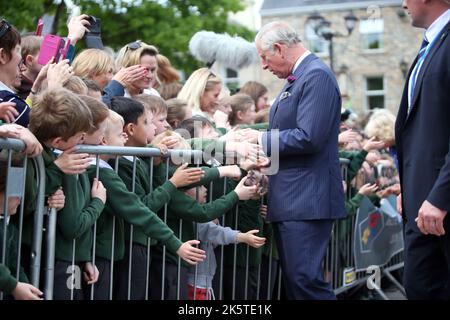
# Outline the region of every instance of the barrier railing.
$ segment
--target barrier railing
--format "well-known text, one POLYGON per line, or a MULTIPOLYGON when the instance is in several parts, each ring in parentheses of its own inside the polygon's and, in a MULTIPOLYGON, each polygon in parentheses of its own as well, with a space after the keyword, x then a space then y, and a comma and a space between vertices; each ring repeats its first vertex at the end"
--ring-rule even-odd
MULTIPOLYGON (((46 300, 53 299, 55 260, 55 248, 57 221, 56 209, 47 210, 45 206, 45 169, 42 157, 38 157, 32 160, 37 176, 38 196, 36 200, 36 211, 34 215, 34 222, 30 269, 30 281, 34 286, 40 287, 40 278, 44 279, 43 288, 46 300), (41 265, 43 230, 45 230, 45 262, 43 269, 41 265), (44 229, 44 215, 48 217, 44 229)), ((244 283, 237 283, 237 244, 234 244, 233 259, 231 270, 231 283, 224 280, 224 256, 225 246, 221 245, 217 251, 218 262, 216 275, 218 286, 216 290, 216 299, 225 299, 224 291, 231 292, 230 299, 246 299, 251 298, 264 299, 280 299, 282 295, 282 275, 280 266, 274 263, 272 245, 267 257, 268 264, 262 268, 261 263, 250 271, 250 247, 246 245, 244 270, 244 283), (250 274, 255 275, 256 269, 256 286, 250 282, 250 274), (243 287, 243 296, 241 296, 242 290, 237 297, 237 286, 243 287), (250 298, 247 294, 256 290, 255 295, 250 298)), ((347 228, 337 222, 334 227, 330 243, 324 263, 324 278, 330 281, 337 296, 369 280, 369 274, 354 270, 353 235, 355 227, 355 215, 346 219, 345 224, 347 228)), ((138 159, 148 157, 150 192, 154 189, 153 183, 154 177, 153 166, 154 157, 161 157, 159 148, 141 148, 80 145, 76 152, 96 155, 96 177, 99 178, 99 156, 108 155, 115 157, 114 171, 119 172, 119 157, 126 156, 132 157, 133 166, 132 177, 133 184, 130 191, 134 192, 138 159)), ((165 162, 166 167, 165 178, 169 179, 169 158, 189 160, 198 166, 202 161, 202 152, 194 150, 170 150, 165 162)), ((114 244, 117 239, 116 231, 117 219, 113 216, 111 258, 109 266, 109 278, 108 299, 114 299, 114 278, 116 265, 114 244)), ((130 237, 126 240, 128 247, 127 299, 132 299, 133 257, 134 228, 130 226, 130 237)), ((404 263, 400 252, 386 264, 380 267, 384 276, 391 281, 404 293, 401 284, 392 276, 391 271, 401 268, 404 263)), ((143 299, 150 299, 150 272, 152 245, 148 237, 146 249, 145 278, 145 294, 143 299)), ((8 160, 11 164, 12 151, 21 152, 25 146, 20 140, 10 139, 0 139, 0 149, 8 149, 8 160)), ((166 246, 162 247, 161 280, 161 300, 167 297, 166 269, 166 246)), ((181 260, 178 259, 176 278, 176 299, 182 297, 181 292, 186 283, 182 283, 181 260)), ((92 246, 93 266, 96 261, 96 246, 97 222, 92 227, 94 236, 92 246)), ((238 204, 233 208, 234 217, 232 228, 238 229, 240 216, 238 204)), ((19 237, 21 238, 23 218, 23 195, 19 223, 19 237)), ((162 218, 166 223, 169 212, 167 202, 162 209, 162 218)), ((175 234, 181 239, 184 220, 180 220, 175 234)), ((341 160, 343 177, 347 176, 348 161, 341 160)), ((95 299, 95 286, 89 288, 88 299, 95 299)), ((3 239, 2 263, 4 261, 6 232, 3 239)), ((226 179, 224 179, 223 190, 224 195, 228 193, 226 179)), ((197 284, 197 268, 195 268, 194 289, 197 284)), ((198 239, 198 226, 194 221, 194 229, 198 239)), ((224 214, 220 219, 225 226, 226 218, 224 214)), ((76 265, 75 257, 73 253, 72 266, 76 265)), ((73 251, 75 252, 77 245, 74 238, 73 251)), ((213 189, 215 183, 211 182, 208 189, 213 189)), ((2 229, 6 231, 6 218, 2 229)), ((209 200, 213 202, 212 191, 209 200)), ((381 288, 374 288, 378 291, 382 293, 381 288)), ((25 157, 24 166, 28 166, 25 157)), ((17 260, 20 266, 20 254, 17 260)), ((197 298, 196 289, 193 298, 197 298)), ((7 188, 4 194, 9 194, 7 188)))

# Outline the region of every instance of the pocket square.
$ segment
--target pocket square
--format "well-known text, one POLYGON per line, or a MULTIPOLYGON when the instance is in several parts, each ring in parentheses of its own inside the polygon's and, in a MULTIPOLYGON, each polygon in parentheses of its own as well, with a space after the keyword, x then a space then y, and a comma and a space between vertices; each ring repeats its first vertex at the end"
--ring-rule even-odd
POLYGON ((291 97, 291 93, 287 91, 285 93, 284 91, 281 95, 279 100, 281 101, 289 97, 290 95, 291 97))

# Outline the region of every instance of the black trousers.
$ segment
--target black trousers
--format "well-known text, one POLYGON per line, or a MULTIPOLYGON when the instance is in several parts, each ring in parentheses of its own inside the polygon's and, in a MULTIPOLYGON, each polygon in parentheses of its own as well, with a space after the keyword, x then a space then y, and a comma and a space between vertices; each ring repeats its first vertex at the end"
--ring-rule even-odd
MULTIPOLYGON (((110 300, 111 273, 111 265, 110 260, 105 259, 100 257, 96 257, 95 264, 99 272, 99 276, 98 280, 94 285, 94 300, 110 300)), ((90 297, 91 289, 91 285, 87 286, 88 290, 84 295, 90 297)))
MULTIPOLYGON (((147 275, 147 247, 133 242, 131 258, 131 265, 130 300, 145 300, 147 275)), ((129 256, 130 248, 129 243, 126 243, 124 260, 117 261, 115 271, 114 269, 115 286, 114 290, 116 299, 121 300, 128 300, 128 290, 130 261, 129 256)))
POLYGON ((276 281, 278 277, 279 261, 263 254, 262 257, 260 279, 260 284, 259 295, 258 300, 270 300, 277 296, 274 290, 276 281), (269 276, 269 265, 270 267, 270 279, 269 276))
POLYGON ((53 300, 84 300, 83 285, 83 267, 84 263, 76 263, 73 267, 71 262, 55 260, 54 279, 53 300))
MULTIPOLYGON (((164 300, 178 300, 178 265, 166 261, 165 265, 164 288, 164 300)), ((152 300, 161 300, 162 296, 162 260, 155 258, 152 262, 150 270, 150 296, 152 300)), ((188 268, 181 265, 180 270, 179 299, 184 300, 188 300, 188 268)))
MULTIPOLYGON (((450 220, 448 217, 444 220, 446 235, 438 237, 431 235, 425 235, 412 228, 408 222, 405 226, 405 256, 404 279, 404 285, 408 299, 413 300, 437 300, 450 300, 450 239, 449 235, 450 229, 450 220)), ((411 223, 416 223, 412 220, 411 223)))
MULTIPOLYGON (((236 269, 235 277, 234 300, 257 300, 257 295, 258 267, 248 267, 248 279, 246 279, 246 267, 237 266, 236 269), (245 288, 247 284, 247 297, 246 292, 245 288)), ((226 266, 224 269, 224 296, 225 300, 229 300, 233 299, 233 266, 226 266)))

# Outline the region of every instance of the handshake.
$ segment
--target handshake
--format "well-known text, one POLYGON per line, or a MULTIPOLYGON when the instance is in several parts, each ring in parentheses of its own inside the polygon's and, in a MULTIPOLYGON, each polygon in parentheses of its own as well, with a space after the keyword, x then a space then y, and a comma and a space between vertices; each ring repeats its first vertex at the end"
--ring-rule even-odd
POLYGON ((250 170, 247 175, 247 178, 244 183, 245 186, 258 186, 258 192, 259 194, 263 194, 267 193, 268 189, 268 178, 260 172, 256 170, 250 170))

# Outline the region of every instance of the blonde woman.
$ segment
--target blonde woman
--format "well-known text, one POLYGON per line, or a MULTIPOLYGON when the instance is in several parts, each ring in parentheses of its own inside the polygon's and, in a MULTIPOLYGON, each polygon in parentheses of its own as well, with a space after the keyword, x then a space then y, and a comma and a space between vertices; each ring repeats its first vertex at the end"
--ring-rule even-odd
POLYGON ((204 116, 209 119, 212 120, 217 109, 219 97, 222 89, 222 80, 207 68, 201 68, 192 73, 176 98, 186 101, 193 111, 193 114, 198 114, 204 116))
POLYGON ((158 52, 157 48, 152 45, 147 44, 140 40, 128 44, 120 49, 116 61, 117 66, 125 68, 138 65, 144 68, 143 73, 141 77, 131 82, 126 84, 125 92, 125 96, 133 96, 144 92, 145 89, 149 89, 156 78, 157 64, 157 56, 158 52))
POLYGON ((396 117, 389 110, 385 109, 378 109, 373 112, 365 128, 366 135, 370 138, 375 137, 377 141, 378 139, 384 142, 386 148, 392 148, 395 144, 395 125, 396 117))
POLYGON ((72 64, 73 71, 75 75, 84 78, 93 80, 97 84, 102 91, 113 77, 114 67, 114 61, 112 57, 106 52, 102 50, 98 49, 87 49, 80 52, 75 58, 72 64))

